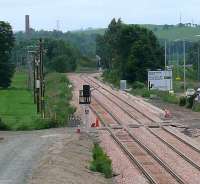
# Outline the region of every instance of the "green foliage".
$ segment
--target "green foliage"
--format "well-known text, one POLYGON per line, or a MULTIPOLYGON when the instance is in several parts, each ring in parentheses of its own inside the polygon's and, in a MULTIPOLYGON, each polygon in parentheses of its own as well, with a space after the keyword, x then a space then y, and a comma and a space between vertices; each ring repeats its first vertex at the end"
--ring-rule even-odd
POLYGON ((9 128, 6 124, 6 123, 3 122, 1 118, 0 119, 0 130, 3 131, 5 130, 9 130, 9 128))
POLYGON ((70 72, 75 71, 76 67, 76 58, 72 56, 70 57, 66 55, 60 55, 62 56, 55 57, 50 63, 50 65, 51 69, 57 72, 62 73, 70 72))
POLYGON ((145 88, 145 84, 141 82, 137 81, 135 81, 132 86, 133 89, 139 88, 140 89, 145 88))
POLYGON ((70 105, 70 101, 72 97, 72 89, 69 87, 70 83, 66 76, 67 75, 56 73, 51 73, 46 76, 46 93, 45 91, 46 99, 46 114, 49 119, 53 122, 54 122, 54 126, 58 127, 65 126, 67 122, 69 116, 75 112, 75 108, 70 105))
POLYGON ((50 69, 50 70, 63 73, 68 72, 74 71, 75 70, 77 66, 77 62, 80 56, 79 52, 70 45, 66 43, 66 42, 62 40, 58 40, 46 39, 45 42, 45 47, 47 50, 47 52, 45 56, 45 64, 46 68, 50 69))
POLYGON ((12 64, 10 60, 11 54, 12 49, 14 45, 14 38, 11 26, 9 25, 11 24, 1 21, 0 22, 0 87, 4 88, 8 88, 9 87, 11 83, 11 79, 13 75, 14 71, 14 65, 12 64))
POLYGON ((185 106, 186 104, 186 100, 187 102, 186 97, 182 96, 181 98, 180 96, 179 102, 179 106, 185 106))
POLYGON ((94 144, 93 151, 92 149, 93 156, 93 160, 90 165, 90 169, 95 172, 99 172, 104 174, 106 178, 111 178, 112 176, 112 163, 109 157, 105 154, 103 150, 98 144, 94 144))
POLYGON ((186 108, 187 107, 188 108, 192 108, 194 103, 194 99, 196 98, 196 95, 193 95, 187 98, 186 108))
POLYGON ((147 80, 147 69, 152 69, 162 68, 164 58, 162 53, 164 53, 157 40, 153 32, 141 27, 134 25, 127 25, 122 23, 120 19, 117 21, 113 19, 107 29, 104 35, 97 37, 97 54, 101 57, 103 66, 110 72, 114 71, 119 71, 116 76, 112 76, 114 77, 127 80, 130 82, 138 81, 143 82, 147 80))
POLYGON ((178 97, 174 94, 169 94, 169 92, 161 91, 153 90, 155 91, 151 91, 151 93, 156 95, 162 100, 165 102, 171 103, 174 104, 178 104, 179 102, 179 101, 178 97))
POLYGON ((104 80, 112 84, 117 88, 119 88, 120 83, 119 72, 116 70, 111 70, 113 71, 106 70, 105 72, 104 70, 103 76, 104 80))
POLYGON ((147 89, 143 89, 141 96, 145 98, 149 98, 151 94, 149 90, 147 89))
POLYGON ((195 104, 193 105, 192 110, 196 112, 200 112, 200 103, 199 102, 195 102, 197 103, 193 103, 195 104))

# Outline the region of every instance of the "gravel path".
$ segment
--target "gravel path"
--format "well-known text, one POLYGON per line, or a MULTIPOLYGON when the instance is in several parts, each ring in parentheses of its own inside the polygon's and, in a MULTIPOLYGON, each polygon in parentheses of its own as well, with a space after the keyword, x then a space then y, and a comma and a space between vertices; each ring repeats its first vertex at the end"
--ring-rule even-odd
POLYGON ((31 132, 16 132, 18 133, 12 132, 0 132, 0 136, 4 138, 1 140, 0 145, 0 184, 22 184, 26 183, 27 179, 31 174, 34 167, 40 157, 44 152, 48 145, 54 142, 59 135, 65 132, 61 129, 48 130, 31 132))

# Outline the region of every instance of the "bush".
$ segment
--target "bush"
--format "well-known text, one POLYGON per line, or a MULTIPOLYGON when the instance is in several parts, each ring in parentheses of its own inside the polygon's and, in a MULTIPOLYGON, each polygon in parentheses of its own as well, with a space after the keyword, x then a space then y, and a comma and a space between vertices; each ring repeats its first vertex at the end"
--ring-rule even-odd
POLYGON ((151 94, 149 90, 147 89, 143 89, 142 94, 141 96, 145 98, 149 98, 151 94))
POLYGON ((94 171, 95 172, 99 172, 104 174, 106 178, 111 178, 112 176, 112 166, 110 158, 106 155, 102 149, 98 144, 94 144, 93 151, 92 149, 93 155, 93 160, 90 165, 90 170, 94 171))
POLYGON ((200 112, 200 103, 198 102, 196 102, 193 106, 192 110, 196 112, 200 112))
POLYGON ((186 104, 186 97, 182 97, 184 96, 180 97, 179 102, 179 106, 185 106, 186 104))
POLYGON ((0 130, 2 131, 3 130, 4 131, 9 130, 9 127, 3 122, 1 118, 0 119, 0 130))
POLYGON ((135 82, 134 82, 132 86, 133 88, 134 89, 139 88, 140 89, 145 88, 145 84, 141 82, 137 81, 135 82))
POLYGON ((196 98, 196 95, 193 95, 187 98, 186 108, 187 107, 188 108, 192 108, 194 103, 194 99, 196 98))
POLYGON ((116 87, 119 88, 120 82, 120 78, 119 71, 115 70, 109 71, 110 70, 106 70, 105 72, 104 70, 103 76, 103 80, 112 84, 116 87))

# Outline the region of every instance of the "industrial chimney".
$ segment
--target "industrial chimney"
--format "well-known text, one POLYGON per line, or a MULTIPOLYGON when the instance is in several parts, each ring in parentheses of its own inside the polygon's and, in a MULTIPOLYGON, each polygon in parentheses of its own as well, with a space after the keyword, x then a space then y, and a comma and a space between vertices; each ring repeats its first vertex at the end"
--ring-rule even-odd
POLYGON ((29 15, 25 15, 25 30, 26 34, 29 34, 30 32, 30 24, 29 15))

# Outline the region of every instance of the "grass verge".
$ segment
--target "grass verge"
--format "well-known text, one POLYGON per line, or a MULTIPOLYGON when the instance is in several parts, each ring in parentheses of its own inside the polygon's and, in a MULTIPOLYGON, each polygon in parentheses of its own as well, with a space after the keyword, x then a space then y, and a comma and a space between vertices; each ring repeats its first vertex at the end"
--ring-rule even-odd
POLYGON ((75 112, 76 109, 70 105, 70 101, 72 98, 72 89, 70 85, 70 83, 65 74, 55 73, 51 73, 46 76, 46 92, 45 90, 46 97, 45 102, 46 100, 46 115, 53 123, 54 127, 61 127, 66 125, 68 117, 75 112))
POLYGON ((69 82, 64 74, 58 74, 54 73, 50 74, 46 77, 47 82, 46 83, 46 101, 47 107, 46 105, 47 114, 46 119, 41 119, 41 115, 37 114, 36 106, 33 101, 33 96, 31 91, 27 90, 26 87, 27 81, 27 77, 25 72, 16 72, 13 79, 11 87, 8 89, 0 89, 0 130, 36 130, 64 126, 66 123, 68 115, 74 112, 74 108, 70 106, 69 102, 72 96, 71 90, 69 87, 69 82), (51 115, 47 113, 52 112, 51 115))
POLYGON ((92 151, 93 155, 93 159, 90 164, 90 170, 94 171, 95 172, 99 172, 104 174, 106 178, 111 178, 112 176, 112 161, 110 159, 99 145, 100 144, 94 144, 93 150, 92 151))

